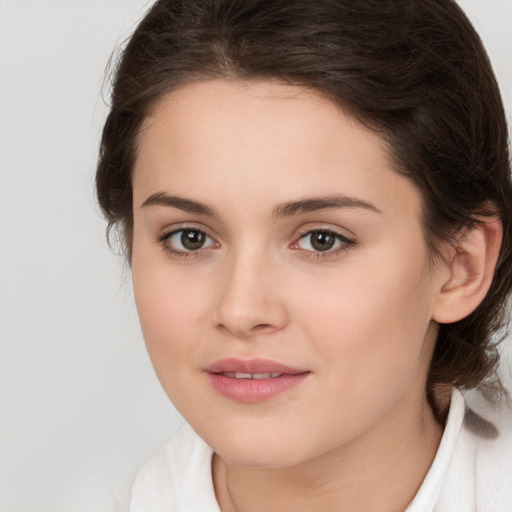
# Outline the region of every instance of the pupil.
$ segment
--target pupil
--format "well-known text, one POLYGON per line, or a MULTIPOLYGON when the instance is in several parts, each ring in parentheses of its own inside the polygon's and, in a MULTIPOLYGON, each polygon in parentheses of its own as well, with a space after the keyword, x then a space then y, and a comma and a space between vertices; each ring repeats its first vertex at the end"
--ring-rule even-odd
POLYGON ((316 232, 311 235, 311 243, 315 250, 321 251, 325 251, 330 249, 334 246, 335 242, 335 238, 332 234, 324 232, 316 232))
POLYGON ((199 249, 203 246, 205 239, 205 234, 199 231, 189 230, 184 230, 181 236, 181 242, 184 247, 189 250, 195 250, 199 249))

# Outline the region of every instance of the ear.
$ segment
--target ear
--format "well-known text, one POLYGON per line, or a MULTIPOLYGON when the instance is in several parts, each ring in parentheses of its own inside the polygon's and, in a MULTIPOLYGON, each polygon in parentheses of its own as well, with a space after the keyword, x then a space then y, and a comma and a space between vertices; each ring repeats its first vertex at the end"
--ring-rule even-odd
POLYGON ((432 319, 440 323, 452 323, 464 318, 474 311, 484 298, 488 291, 493 279, 501 245, 503 230, 501 221, 496 217, 480 219, 479 225, 465 231, 453 247, 446 263, 448 272, 441 272, 442 276, 438 295, 433 310, 432 319))

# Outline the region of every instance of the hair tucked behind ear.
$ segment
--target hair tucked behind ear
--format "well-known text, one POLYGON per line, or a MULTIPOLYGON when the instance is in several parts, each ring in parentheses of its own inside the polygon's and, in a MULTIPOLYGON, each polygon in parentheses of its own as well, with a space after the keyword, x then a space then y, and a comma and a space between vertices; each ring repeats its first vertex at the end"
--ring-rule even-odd
POLYGON ((494 389, 499 388, 496 372, 498 335, 506 317, 506 299, 512 287, 512 191, 506 122, 499 90, 481 40, 462 11, 453 0, 160 0, 149 10, 125 48, 114 76, 111 110, 104 127, 97 172, 97 196, 110 228, 120 226, 129 258, 133 226, 131 174, 136 154, 138 129, 150 110, 165 94, 189 82, 210 78, 243 79, 275 79, 316 89, 383 136, 390 143, 397 171, 410 179, 422 193, 424 236, 434 258, 440 245, 462 227, 474 225, 478 218, 496 214, 503 222, 503 243, 491 290, 475 312, 457 323, 441 325, 429 376, 429 389, 442 382, 466 388, 494 382, 494 389))

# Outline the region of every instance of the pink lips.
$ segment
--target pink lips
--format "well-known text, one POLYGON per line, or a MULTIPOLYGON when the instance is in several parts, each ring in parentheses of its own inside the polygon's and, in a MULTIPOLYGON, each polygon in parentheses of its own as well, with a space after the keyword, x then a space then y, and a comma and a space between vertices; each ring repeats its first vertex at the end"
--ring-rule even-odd
POLYGON ((204 369, 214 389, 224 396, 236 401, 252 403, 267 400, 296 386, 306 378, 310 373, 309 371, 286 366, 271 360, 261 359, 244 360, 233 358, 227 358, 215 362, 204 369))

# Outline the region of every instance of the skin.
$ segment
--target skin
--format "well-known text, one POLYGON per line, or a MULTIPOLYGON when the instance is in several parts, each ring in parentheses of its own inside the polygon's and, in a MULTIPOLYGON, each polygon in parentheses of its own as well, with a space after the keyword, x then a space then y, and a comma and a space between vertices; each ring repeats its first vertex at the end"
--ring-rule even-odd
POLYGON ((135 297, 147 348, 161 384, 177 409, 216 452, 213 462, 214 487, 222 511, 401 511, 411 502, 434 457, 442 432, 425 398, 425 381, 438 329, 434 317, 443 310, 442 294, 451 278, 450 265, 430 263, 420 222, 421 196, 412 183, 392 170, 388 146, 382 139, 316 93, 281 83, 213 80, 189 84, 160 100, 141 129, 133 178, 134 224, 132 268, 135 297), (266 401, 250 404, 230 400, 213 389, 203 367, 225 357, 263 357, 311 372, 299 386, 266 401), (283 203, 334 195, 353 198, 351 205, 283 213, 283 203), (148 204, 149 197, 164 193, 204 204, 210 211, 192 212, 167 204, 148 204), (208 237, 203 247, 194 251, 184 249, 179 236, 161 238, 182 228, 202 230, 208 237), (341 236, 331 251, 315 251, 308 233, 322 228, 341 236))

